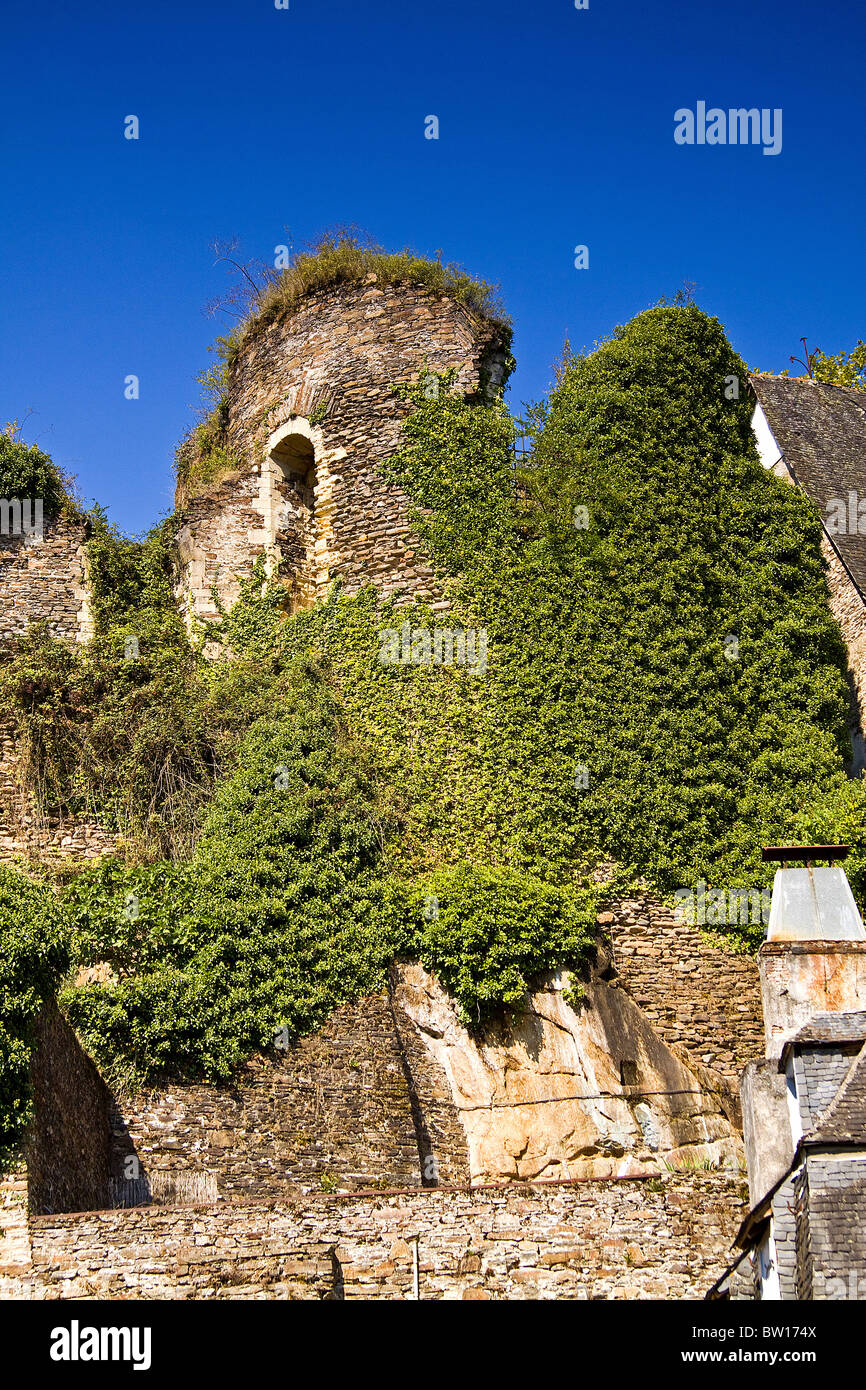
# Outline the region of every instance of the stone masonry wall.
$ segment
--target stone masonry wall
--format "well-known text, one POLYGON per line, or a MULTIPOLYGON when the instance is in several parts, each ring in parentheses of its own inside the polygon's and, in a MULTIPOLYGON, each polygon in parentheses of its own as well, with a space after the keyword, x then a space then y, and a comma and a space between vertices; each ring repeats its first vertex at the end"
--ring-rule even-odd
MULTIPOLYGON (((87 537, 87 525, 61 517, 45 525, 42 543, 31 537, 0 537, 0 646, 8 642, 7 653, 32 623, 45 621, 54 637, 70 643, 87 641, 93 633, 88 594, 85 544, 87 537)), ((0 861, 23 858, 38 862, 66 859, 90 860, 112 850, 115 838, 96 824, 69 821, 56 817, 45 819, 36 814, 18 772, 18 750, 12 728, 0 724, 0 861)))
POLYGON ((44 1004, 38 1020, 37 1041, 30 1070, 34 1111, 26 1138, 26 1147, 30 1204, 36 1212, 66 1212, 101 1206, 107 1204, 109 1165, 108 1091, 98 1072, 52 999, 44 1004))
POLYGON ((20 636, 32 622, 45 621, 54 636, 71 641, 85 640, 90 634, 91 626, 86 585, 85 524, 61 518, 45 523, 43 541, 38 541, 32 536, 0 536, 0 641, 20 636))
POLYGON ((424 1181, 458 1182, 468 1180, 467 1143, 447 1096, 447 1083, 417 1042, 398 1032, 387 993, 338 1008, 319 1032, 295 1041, 278 1060, 252 1058, 235 1087, 178 1084, 117 1104, 112 1113, 112 1173, 114 1198, 120 1205, 201 1197, 205 1193, 264 1197, 325 1189, 421 1186, 424 1181), (407 1064, 407 1047, 412 1053, 412 1069, 407 1064), (424 1161, 433 1154, 435 1169, 424 1161))
POLYGON ((0 1276, 0 1298, 176 1298, 367 1299, 412 1299, 416 1240, 419 1298, 479 1300, 701 1298, 728 1264, 731 1241, 745 1212, 742 1181, 730 1176, 699 1173, 639 1181, 605 1181, 308 1198, 302 1202, 226 1202, 198 1207, 143 1208, 31 1219, 32 1268, 0 1276))
POLYGON ((265 327, 242 352, 230 375, 227 444, 239 461, 239 470, 186 503, 186 524, 177 537, 181 574, 179 593, 189 613, 209 620, 217 614, 210 591, 214 584, 228 605, 238 593, 238 577, 249 577, 256 556, 268 553, 290 591, 302 592, 306 602, 322 594, 338 575, 350 593, 371 582, 386 596, 404 592, 443 608, 448 604, 410 531, 404 494, 378 477, 377 467, 396 449, 407 408, 391 388, 429 371, 457 368, 456 390, 477 391, 483 375, 496 383, 505 376, 501 330, 454 301, 412 285, 378 286, 373 275, 362 284, 333 287, 312 293, 289 318, 265 327), (276 460, 292 455, 284 437, 295 435, 314 451, 314 470, 301 476, 293 480, 276 460))
POLYGON ((117 838, 94 822, 73 821, 57 816, 43 818, 37 814, 19 776, 19 756, 15 738, 10 728, 0 723, 0 862, 23 859, 38 863, 74 860, 86 862, 112 852, 117 838))
POLYGON ((19 1278, 29 1274, 31 1263, 31 1249, 27 1207, 27 1180, 21 1176, 8 1176, 0 1179, 0 1298, 17 1298, 26 1296, 20 1286, 19 1278))
POLYGON ((655 1030, 666 1042, 683 1046, 699 1060, 724 1075, 736 1089, 738 1074, 747 1061, 764 1056, 765 1049, 758 967, 751 956, 733 954, 710 944, 698 929, 679 921, 669 909, 648 896, 608 903, 598 921, 612 941, 614 961, 623 985, 645 1013, 655 1030))

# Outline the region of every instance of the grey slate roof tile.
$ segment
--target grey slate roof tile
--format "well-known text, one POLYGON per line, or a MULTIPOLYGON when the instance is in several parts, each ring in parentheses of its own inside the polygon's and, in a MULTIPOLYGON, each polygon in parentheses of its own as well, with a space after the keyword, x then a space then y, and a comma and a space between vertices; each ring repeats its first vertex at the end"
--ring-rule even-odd
MULTIPOLYGON (((749 379, 785 460, 796 480, 813 502, 823 519, 827 519, 827 505, 831 498, 847 499, 849 490, 857 492, 860 499, 866 499, 866 393, 856 388, 827 385, 807 378, 754 375, 749 379)), ((861 593, 866 595, 866 534, 834 534, 833 541, 861 593)))
POLYGON ((804 1137, 804 1141, 810 1145, 825 1143, 845 1143, 866 1145, 866 1043, 852 1062, 846 1078, 833 1100, 810 1131, 804 1137))
POLYGON ((858 1042, 866 1041, 866 1011, 853 1011, 842 1013, 819 1013, 814 1016, 788 1040, 787 1045, 813 1043, 830 1045, 839 1043, 858 1042))

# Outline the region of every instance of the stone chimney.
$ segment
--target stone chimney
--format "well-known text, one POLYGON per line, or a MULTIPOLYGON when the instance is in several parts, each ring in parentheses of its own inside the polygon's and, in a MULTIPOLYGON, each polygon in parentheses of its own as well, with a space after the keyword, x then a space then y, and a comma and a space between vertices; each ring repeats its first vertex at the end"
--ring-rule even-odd
POLYGON ((844 846, 773 847, 763 851, 765 861, 804 862, 806 867, 781 867, 775 874, 767 938, 758 953, 766 1043, 765 1057, 749 1063, 739 1078, 751 1203, 754 1208, 788 1169, 802 1127, 797 1112, 793 1078, 788 1078, 781 1059, 788 1043, 813 1019, 826 1029, 828 1015, 851 1014, 866 1009, 866 931, 842 867, 814 867, 814 860, 844 858, 849 850, 844 846))
POLYGON ((740 1084, 751 1211, 736 1241, 749 1255, 749 1263, 740 1262, 736 1279, 744 1288, 730 1296, 776 1300, 824 1297, 813 1291, 813 1271, 821 1274, 829 1256, 837 1273, 849 1261, 841 1226, 832 1228, 830 1244, 821 1235, 816 1246, 813 1237, 849 1179, 828 1167, 816 1142, 814 1127, 844 1085, 866 1039, 866 931, 844 870, 832 862, 847 857, 847 845, 773 847, 762 852, 765 862, 779 860, 782 865, 775 873, 767 938, 758 953, 767 1055, 746 1065, 740 1084))
POLYGON ((784 865, 775 874, 767 939, 758 953, 764 1017, 767 1058, 778 1058, 788 1038, 818 1014, 854 1012, 866 1008, 866 931, 844 870, 831 862, 848 854, 847 846, 775 847, 764 851, 764 860, 781 859, 784 865), (805 860, 805 867, 784 867, 785 861, 805 860), (814 860, 829 859, 829 866, 814 867, 814 860))

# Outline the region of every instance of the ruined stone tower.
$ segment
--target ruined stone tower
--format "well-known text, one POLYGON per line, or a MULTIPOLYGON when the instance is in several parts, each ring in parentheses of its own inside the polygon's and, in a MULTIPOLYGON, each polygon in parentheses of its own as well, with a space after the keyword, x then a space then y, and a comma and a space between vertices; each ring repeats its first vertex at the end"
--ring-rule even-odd
POLYGON ((429 566, 418 556, 408 523, 406 497, 378 475, 378 467, 397 447, 406 405, 394 392, 394 386, 455 367, 455 389, 471 394, 487 384, 501 385, 508 371, 505 330, 461 303, 413 284, 380 286, 372 273, 362 283, 340 284, 311 292, 292 313, 262 327, 245 340, 229 372, 225 438, 238 467, 190 499, 179 493, 185 521, 178 537, 179 595, 188 615, 209 621, 218 615, 212 591, 229 607, 260 554, 286 585, 292 611, 310 604, 339 576, 350 593, 371 582, 386 596, 402 594, 446 606, 429 566))

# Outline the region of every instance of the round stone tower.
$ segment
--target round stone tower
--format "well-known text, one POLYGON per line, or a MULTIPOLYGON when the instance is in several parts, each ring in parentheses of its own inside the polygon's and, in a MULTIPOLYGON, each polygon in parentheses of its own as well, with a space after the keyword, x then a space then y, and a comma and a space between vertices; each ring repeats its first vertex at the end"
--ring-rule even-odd
POLYGON ((289 315, 263 326, 247 338, 229 372, 225 441, 240 466, 185 503, 177 547, 181 573, 179 593, 189 615, 208 620, 217 616, 213 590, 229 608, 260 554, 285 585, 292 609, 311 605, 338 576, 350 593, 370 582, 384 595, 424 599, 439 607, 448 607, 408 525, 406 496, 379 476, 378 467, 398 446, 407 404, 394 393, 392 386, 456 367, 455 388, 467 394, 503 384, 507 374, 508 330, 451 298, 410 283, 382 286, 372 273, 365 280, 312 291, 289 315))

